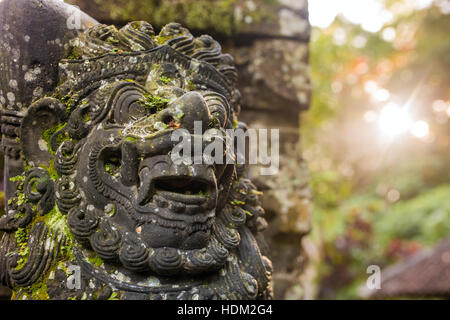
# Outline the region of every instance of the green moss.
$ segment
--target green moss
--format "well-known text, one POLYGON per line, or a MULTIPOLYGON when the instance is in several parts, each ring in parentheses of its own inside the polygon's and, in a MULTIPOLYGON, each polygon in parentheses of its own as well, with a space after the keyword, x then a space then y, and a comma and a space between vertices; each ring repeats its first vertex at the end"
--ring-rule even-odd
POLYGON ((163 130, 167 128, 168 126, 168 125, 160 121, 159 121, 155 123, 154 122, 153 128, 157 130, 163 130))
POLYGON ((21 288, 16 289, 18 290, 13 291, 12 300, 23 300, 27 299, 40 300, 49 300, 49 296, 47 292, 47 281, 48 277, 46 275, 42 281, 35 282, 32 286, 21 288))
POLYGON ((31 295, 32 299, 43 300, 49 300, 49 297, 47 291, 47 279, 44 279, 46 280, 35 282, 31 287, 31 295))
POLYGON ((105 166, 105 171, 110 174, 113 175, 114 173, 114 172, 110 164, 108 163, 106 163, 105 166))
POLYGON ((132 24, 132 26, 135 30, 139 30, 141 26, 141 22, 140 21, 136 21, 136 22, 132 24))
MULTIPOLYGON (((277 16, 275 8, 278 4, 278 0, 266 0, 254 1, 257 7, 254 10, 249 8, 244 0, 218 0, 214 1, 208 0, 186 1, 158 1, 120 0, 109 3, 107 2, 102 5, 111 13, 111 18, 125 21, 132 20, 142 20, 151 21, 154 26, 160 27, 172 21, 178 22, 191 29, 230 36, 230 35, 249 30, 256 23, 260 23, 275 20, 277 16), (245 17, 251 18, 252 23, 248 24, 245 17), (241 13, 238 17, 236 8, 240 8, 241 13)), ((156 38, 156 40, 160 45, 169 39, 166 38, 156 38)))
POLYGON ((124 139, 133 143, 136 143, 136 138, 134 137, 128 136, 124 139))
POLYGON ((253 189, 249 192, 252 194, 259 195, 263 195, 263 192, 255 189, 253 189))
POLYGON ((110 300, 120 300, 119 296, 118 296, 117 292, 112 292, 111 296, 107 299, 110 300))
POLYGON ((186 80, 187 86, 190 91, 192 91, 196 89, 196 87, 194 83, 190 80, 186 80))
POLYGON ((77 48, 75 47, 73 47, 68 56, 67 59, 72 60, 77 60, 81 59, 81 55, 77 52, 77 48))
POLYGON ((44 222, 51 228, 55 230, 57 230, 65 234, 70 234, 69 230, 67 229, 66 220, 66 216, 61 213, 56 205, 55 205, 53 209, 47 214, 43 216, 44 218, 44 222))
POLYGON ((116 208, 115 205, 112 205, 112 209, 108 212, 105 212, 110 216, 114 216, 116 208))
POLYGON ((96 255, 92 257, 89 257, 88 260, 89 262, 97 267, 101 267, 100 266, 105 263, 104 262, 101 258, 96 255))
MULTIPOLYGON (((51 146, 51 139, 54 134, 62 130, 66 125, 66 123, 60 123, 53 127, 49 128, 43 132, 43 138, 47 145, 48 150, 53 154, 54 154, 56 150, 53 150, 51 146)), ((63 141, 67 140, 71 139, 70 138, 67 132, 62 132, 57 135, 56 142, 56 144, 59 146, 63 141)))
POLYGON ((119 43, 119 40, 115 39, 113 36, 109 36, 106 40, 107 43, 110 44, 115 44, 119 43))
POLYGON ((71 107, 72 108, 75 104, 75 100, 74 97, 69 95, 65 95, 65 96, 59 98, 60 101, 69 108, 69 112, 71 107))
POLYGON ((27 202, 27 198, 26 198, 24 193, 19 193, 17 196, 17 205, 19 205, 19 206, 27 202))
POLYGON ((29 234, 29 229, 31 229, 27 226, 26 228, 17 228, 19 229, 15 232, 15 236, 17 247, 17 252, 20 257, 15 268, 15 270, 19 270, 22 269, 28 259, 29 251, 29 249, 27 245, 29 234))
POLYGON ((157 112, 162 110, 166 108, 170 100, 165 98, 160 97, 149 94, 148 94, 146 95, 145 95, 144 99, 139 99, 139 101, 142 105, 148 109, 153 112, 157 112))
POLYGON ((219 126, 219 122, 217 118, 213 116, 212 116, 210 120, 209 127, 212 128, 219 126))
POLYGON ((48 213, 44 215, 37 215, 33 221, 32 224, 42 221, 50 228, 59 232, 65 235, 65 243, 62 244, 60 248, 60 253, 64 260, 73 260, 72 249, 75 239, 74 237, 68 228, 66 221, 66 215, 62 214, 56 204, 52 210, 48 213))
POLYGON ((11 177, 10 176, 9 181, 14 182, 24 182, 26 178, 26 176, 22 175, 16 175, 18 176, 11 177))
POLYGON ((211 195, 207 192, 203 192, 201 189, 197 194, 201 196, 205 196, 208 197, 211 195))
POLYGON ((27 229, 25 228, 18 228, 16 232, 15 233, 15 237, 17 245, 20 246, 27 243, 28 235, 27 229))
MULTIPOLYGON (((74 256, 73 255, 73 248, 74 240, 69 237, 67 237, 65 243, 60 246, 60 253, 64 260, 71 261, 75 260, 74 256)), ((66 271, 67 269, 64 264, 63 270, 66 271)))
MULTIPOLYGON (((14 217, 15 219, 19 219, 25 217, 26 213, 21 211, 19 211, 15 213, 14 217)), ((12 204, 12 199, 10 199, 11 203, 8 204, 12 204)), ((33 210, 34 208, 36 206, 33 206, 33 210)))
POLYGON ((173 79, 169 77, 167 77, 163 75, 161 75, 159 80, 164 84, 168 84, 169 83, 172 81, 173 81, 173 79))
POLYGON ((237 199, 233 199, 230 203, 233 205, 237 206, 239 205, 243 205, 246 203, 237 199))
POLYGON ((83 121, 86 122, 87 122, 91 119, 91 115, 88 113, 86 113, 83 117, 83 121))
POLYGON ((182 112, 177 113, 175 116, 174 114, 174 118, 179 119, 183 118, 184 117, 184 113, 182 112))
MULTIPOLYGON (((36 214, 30 224, 29 224, 24 228, 18 228, 14 235, 16 240, 17 246, 16 252, 20 257, 17 265, 14 269, 19 270, 23 268, 29 258, 30 250, 28 245, 30 232, 33 227, 39 222, 43 222, 51 229, 65 235, 65 241, 59 245, 59 251, 54 253, 57 255, 57 262, 49 268, 48 272, 30 286, 21 288, 14 288, 15 298, 18 299, 32 299, 45 300, 49 299, 47 291, 47 283, 49 275, 57 269, 66 269, 67 261, 74 261, 73 250, 73 245, 75 242, 74 236, 70 232, 66 223, 66 216, 61 213, 56 204, 53 209, 48 213, 44 215, 36 214)), ((14 198, 14 201, 19 201, 20 196, 24 193, 18 192, 18 197, 14 198)), ((33 210, 37 210, 37 206, 33 206, 33 210)))
POLYGON ((55 168, 54 167, 54 158, 50 160, 50 162, 49 166, 42 164, 38 167, 44 168, 43 169, 47 170, 50 176, 53 180, 57 180, 59 177, 58 173, 57 173, 55 168))
POLYGON ((171 36, 166 36, 156 35, 158 36, 153 36, 153 38, 159 45, 163 45, 164 44, 168 41, 176 36, 177 35, 171 36))
POLYGON ((238 122, 236 119, 234 119, 233 124, 232 128, 233 126, 233 129, 236 129, 238 122))

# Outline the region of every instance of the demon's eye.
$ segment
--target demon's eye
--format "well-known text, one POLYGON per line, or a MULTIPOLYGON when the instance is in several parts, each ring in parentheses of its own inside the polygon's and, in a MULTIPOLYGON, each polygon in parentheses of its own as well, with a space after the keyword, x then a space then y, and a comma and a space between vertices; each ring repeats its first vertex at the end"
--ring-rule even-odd
POLYGON ((116 176, 120 174, 121 163, 120 159, 114 158, 110 158, 112 159, 108 159, 108 160, 105 164, 105 171, 111 175, 116 176))
POLYGON ((135 84, 132 83, 126 84, 120 88, 115 92, 112 105, 113 111, 112 117, 115 123, 124 125, 142 118, 156 112, 158 105, 153 101, 152 96, 143 89, 135 84))
POLYGON ((108 149, 103 150, 101 158, 105 172, 109 174, 110 175, 118 177, 120 174, 122 164, 121 161, 121 153, 120 149, 110 148, 106 148, 108 149))

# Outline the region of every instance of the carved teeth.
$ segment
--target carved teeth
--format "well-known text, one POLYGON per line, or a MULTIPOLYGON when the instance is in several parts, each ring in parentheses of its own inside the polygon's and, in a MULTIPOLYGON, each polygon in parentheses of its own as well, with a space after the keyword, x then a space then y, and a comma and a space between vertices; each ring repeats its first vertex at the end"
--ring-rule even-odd
POLYGON ((195 214, 201 212, 202 208, 201 206, 193 205, 187 205, 186 208, 185 213, 190 214, 195 214))
POLYGON ((204 223, 209 220, 208 219, 209 217, 202 214, 203 215, 194 215, 193 218, 193 222, 196 223, 204 223))
POLYGON ((208 202, 205 203, 200 206, 203 213, 204 212, 208 210, 210 210, 210 209, 208 205, 208 202))
POLYGON ((183 230, 186 228, 186 224, 185 224, 182 222, 176 222, 175 224, 178 229, 183 230))
POLYGON ((169 204, 169 209, 174 212, 179 213, 183 213, 185 211, 186 205, 182 203, 173 201, 170 201, 169 204))
POLYGON ((151 200, 151 196, 150 192, 151 186, 151 179, 150 170, 146 167, 141 170, 140 175, 141 185, 138 196, 137 201, 139 205, 143 205, 147 202, 151 200))
POLYGON ((156 195, 154 197, 154 201, 158 207, 162 208, 166 208, 168 205, 168 201, 164 198, 160 196, 156 195))

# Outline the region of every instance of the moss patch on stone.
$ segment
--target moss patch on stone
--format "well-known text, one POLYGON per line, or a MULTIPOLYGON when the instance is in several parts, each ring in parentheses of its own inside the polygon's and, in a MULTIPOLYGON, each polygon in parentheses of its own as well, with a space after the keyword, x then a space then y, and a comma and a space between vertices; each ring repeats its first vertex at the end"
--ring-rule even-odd
MULTIPOLYGON (((111 19, 124 21, 137 20, 143 20, 151 22, 155 27, 161 27, 170 22, 178 22, 192 30, 208 31, 208 33, 215 33, 229 36, 246 30, 250 24, 273 20, 277 16, 274 7, 278 5, 278 0, 256 0, 252 1, 240 0, 200 0, 196 1, 188 0, 169 1, 149 0, 144 2, 136 0, 115 0, 102 4, 103 9, 109 13, 111 19)), ((68 1, 77 4, 77 0, 72 0, 68 1)), ((159 44, 165 43, 163 39, 160 39, 159 44)))
POLYGON ((162 110, 166 108, 170 100, 165 98, 160 97, 149 94, 147 94, 143 99, 139 99, 139 101, 144 107, 148 109, 152 112, 157 112, 162 110))

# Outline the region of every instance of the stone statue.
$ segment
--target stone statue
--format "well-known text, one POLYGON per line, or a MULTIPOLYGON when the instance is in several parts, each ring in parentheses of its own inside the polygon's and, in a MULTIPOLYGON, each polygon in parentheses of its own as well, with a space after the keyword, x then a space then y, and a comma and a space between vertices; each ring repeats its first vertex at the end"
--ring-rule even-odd
POLYGON ((13 289, 13 299, 271 299, 271 261, 260 251, 257 233, 266 227, 257 189, 247 177, 245 168, 234 164, 175 164, 169 155, 175 144, 170 137, 173 132, 182 128, 194 135, 193 121, 200 121, 204 130, 211 128, 222 130, 246 126, 237 121, 240 94, 235 88, 237 76, 232 57, 222 53, 220 45, 208 35, 193 37, 189 31, 176 23, 166 24, 157 36, 149 22, 135 21, 118 30, 113 26, 97 24, 87 29, 68 42, 66 57, 58 62, 58 82, 50 92, 34 96, 30 104, 20 109, 11 109, 2 104, 2 135, 17 142, 17 161, 21 162, 22 172, 8 178, 14 187, 7 201, 7 214, 0 219, 0 230, 5 232, 0 243, 0 281, 13 289))

